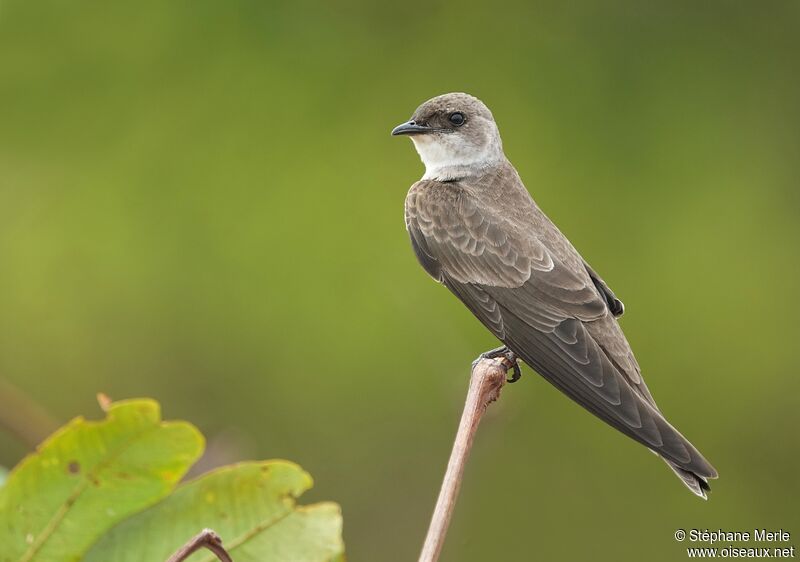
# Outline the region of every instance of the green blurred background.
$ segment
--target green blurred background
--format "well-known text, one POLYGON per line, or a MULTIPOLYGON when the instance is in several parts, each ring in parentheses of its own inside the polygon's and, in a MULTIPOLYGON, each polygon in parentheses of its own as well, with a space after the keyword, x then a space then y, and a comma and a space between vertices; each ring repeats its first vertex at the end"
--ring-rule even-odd
MULTIPOLYGON (((425 99, 450 90, 472 92, 493 108, 510 158, 536 199, 626 303, 624 327, 663 410, 717 467, 721 475, 709 502, 698 501, 655 457, 576 407, 531 371, 493 407, 478 437, 443 559, 449 561, 508 560, 684 560, 687 554, 672 537, 675 529, 781 527, 800 537, 798 307, 800 173, 800 5, 796 2, 420 2, 269 2, 151 1, 122 3, 6 0, 0 3, 0 374, 60 423, 78 414, 100 417, 94 394, 101 390, 116 398, 150 395, 162 401, 166 417, 194 420, 211 440, 211 464, 244 458, 285 457, 299 462, 316 477, 316 489, 303 500, 334 499, 344 507, 346 545, 352 561, 408 561, 418 553, 448 455, 473 358, 496 343, 456 299, 428 278, 415 261, 403 226, 403 199, 423 169, 409 141, 388 136, 425 99)), ((0 436, 0 465, 13 466, 27 448, 7 431, 0 436)), ((6 389, 2 407, 7 418, 23 405, 6 389)))

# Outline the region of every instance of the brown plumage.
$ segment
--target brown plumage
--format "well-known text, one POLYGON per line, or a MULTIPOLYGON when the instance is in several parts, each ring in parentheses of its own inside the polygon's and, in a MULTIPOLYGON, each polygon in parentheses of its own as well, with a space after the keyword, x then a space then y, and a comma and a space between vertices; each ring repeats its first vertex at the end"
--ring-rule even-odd
POLYGON ((623 313, 622 304, 566 238, 536 205, 510 162, 505 158, 493 116, 482 102, 465 94, 446 94, 423 103, 409 122, 397 127, 392 134, 410 134, 427 168, 426 175, 409 189, 405 209, 406 223, 415 253, 426 272, 453 292, 496 337, 553 385, 596 416, 661 456, 691 491, 705 499, 709 480, 718 474, 693 445, 665 420, 646 386, 638 364, 616 318, 623 313))

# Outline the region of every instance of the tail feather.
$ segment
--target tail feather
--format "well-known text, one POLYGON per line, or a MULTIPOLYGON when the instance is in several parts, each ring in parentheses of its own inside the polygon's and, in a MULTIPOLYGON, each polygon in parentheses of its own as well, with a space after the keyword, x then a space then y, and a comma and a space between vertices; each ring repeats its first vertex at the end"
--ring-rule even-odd
POLYGON ((663 459, 666 463, 682 481, 687 488, 697 496, 707 500, 707 494, 711 489, 707 477, 702 476, 690 471, 684 469, 680 467, 673 462, 666 459, 663 459))

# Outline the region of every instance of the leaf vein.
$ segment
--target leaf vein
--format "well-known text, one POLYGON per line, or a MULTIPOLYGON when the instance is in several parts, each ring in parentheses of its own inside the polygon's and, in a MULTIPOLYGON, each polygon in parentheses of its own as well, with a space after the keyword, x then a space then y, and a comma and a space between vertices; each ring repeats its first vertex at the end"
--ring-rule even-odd
POLYGON ((92 476, 96 477, 102 470, 117 458, 137 441, 146 435, 162 427, 160 420, 154 425, 131 437, 114 450, 104 459, 94 465, 86 474, 84 478, 74 489, 51 519, 45 526, 28 549, 19 560, 19 562, 30 562, 52 536, 58 526, 64 519, 88 486, 92 476))

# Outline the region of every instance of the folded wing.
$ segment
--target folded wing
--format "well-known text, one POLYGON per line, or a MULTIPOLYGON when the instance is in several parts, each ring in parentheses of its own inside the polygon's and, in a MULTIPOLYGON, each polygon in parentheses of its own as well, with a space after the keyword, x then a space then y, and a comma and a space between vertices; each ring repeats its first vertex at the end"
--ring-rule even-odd
POLYGON ((606 422, 659 454, 672 466, 704 478, 717 476, 715 470, 690 443, 663 418, 645 384, 629 345, 614 316, 621 311, 621 304, 597 275, 581 259, 557 229, 542 233, 514 222, 513 218, 493 215, 482 208, 463 186, 437 183, 435 187, 420 182, 412 189, 406 202, 406 223, 416 254, 426 271, 450 289, 499 339, 561 391, 606 422))

